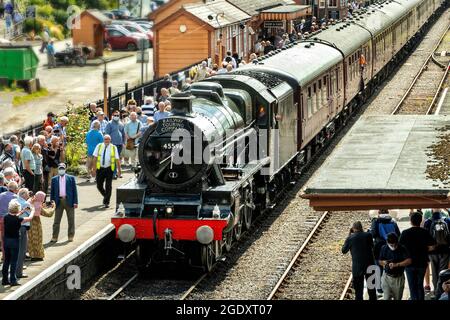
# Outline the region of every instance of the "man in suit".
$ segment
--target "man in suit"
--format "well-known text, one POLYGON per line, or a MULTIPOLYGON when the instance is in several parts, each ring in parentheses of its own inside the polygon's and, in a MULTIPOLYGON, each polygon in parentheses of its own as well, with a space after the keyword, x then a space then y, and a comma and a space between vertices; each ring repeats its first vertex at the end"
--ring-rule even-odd
MULTIPOLYGON (((352 266, 353 284, 355 291, 355 300, 363 300, 364 284, 364 278, 367 278, 371 275, 367 273, 368 267, 375 264, 375 261, 373 253, 373 244, 372 235, 368 232, 364 232, 361 222, 358 221, 353 224, 350 233, 342 248, 342 253, 345 254, 349 251, 351 252, 352 260, 352 266)), ((376 291, 375 289, 368 289, 369 299, 372 300, 377 300, 376 291)))
POLYGON ((75 177, 66 174, 66 166, 63 162, 58 165, 58 176, 53 177, 51 181, 51 200, 55 202, 56 204, 55 218, 53 226, 53 234, 51 242, 57 242, 60 228, 60 224, 64 210, 66 211, 68 222, 68 241, 73 241, 75 230, 75 210, 78 206, 78 198, 75 177))

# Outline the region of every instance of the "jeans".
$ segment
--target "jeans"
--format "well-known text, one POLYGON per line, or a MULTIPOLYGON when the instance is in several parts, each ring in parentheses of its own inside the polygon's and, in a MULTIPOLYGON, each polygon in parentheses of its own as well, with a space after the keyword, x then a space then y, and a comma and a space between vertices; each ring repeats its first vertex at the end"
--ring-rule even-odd
POLYGON ((19 246, 19 239, 5 238, 5 259, 2 270, 2 277, 3 275, 2 283, 5 284, 8 282, 8 270, 10 274, 10 282, 13 283, 17 282, 16 273, 16 267, 18 258, 19 246))
POLYGON ((26 227, 22 225, 20 228, 19 248, 18 253, 17 263, 16 270, 16 276, 20 278, 23 274, 23 269, 24 261, 26 256, 27 248, 27 240, 28 242, 27 235, 28 231, 26 227))
POLYGON ((411 300, 424 300, 425 298, 424 285, 424 278, 426 270, 426 267, 406 267, 405 271, 407 277, 410 293, 411 300))
MULTIPOLYGON (((353 286, 355 290, 355 300, 363 300, 364 286, 364 279, 368 280, 366 279, 371 275, 367 274, 366 275, 354 276, 353 277, 353 286)), ((376 290, 374 289, 368 289, 369 299, 369 300, 374 301, 378 300, 377 299, 376 290)))

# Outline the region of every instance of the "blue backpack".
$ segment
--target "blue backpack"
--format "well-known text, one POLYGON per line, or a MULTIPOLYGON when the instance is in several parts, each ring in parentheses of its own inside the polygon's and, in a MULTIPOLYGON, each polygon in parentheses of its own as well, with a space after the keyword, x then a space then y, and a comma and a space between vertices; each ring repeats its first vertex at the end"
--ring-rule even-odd
POLYGON ((395 223, 392 221, 388 223, 383 223, 379 222, 378 225, 378 229, 380 237, 386 241, 387 241, 387 235, 390 233, 396 233, 395 223))

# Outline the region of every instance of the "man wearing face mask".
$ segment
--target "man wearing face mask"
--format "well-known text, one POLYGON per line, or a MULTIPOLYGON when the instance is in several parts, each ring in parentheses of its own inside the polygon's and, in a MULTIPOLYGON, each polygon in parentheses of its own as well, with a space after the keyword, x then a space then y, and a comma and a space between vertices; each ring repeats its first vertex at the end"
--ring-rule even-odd
POLYGON ((384 271, 382 278, 382 285, 384 300, 401 300, 403 295, 405 280, 404 272, 406 267, 410 265, 412 261, 406 247, 399 243, 399 239, 396 233, 389 233, 387 237, 387 244, 382 247, 380 252, 379 263, 384 269, 384 271))
POLYGON ((66 174, 66 166, 63 162, 58 165, 58 176, 53 177, 51 181, 51 193, 50 200, 55 202, 56 206, 55 214, 55 218, 53 226, 53 234, 51 242, 57 242, 60 228, 60 224, 64 210, 66 211, 68 223, 68 238, 69 242, 73 241, 75 233, 75 210, 78 206, 78 198, 75 177, 66 174))
MULTIPOLYGON (((111 142, 115 147, 116 145, 118 152, 120 158, 120 156, 122 151, 125 145, 126 141, 126 137, 123 124, 120 120, 120 114, 119 110, 114 110, 112 119, 107 125, 105 130, 105 134, 110 136, 111 138, 111 142)), ((114 176, 116 176, 116 170, 114 170, 114 176)))

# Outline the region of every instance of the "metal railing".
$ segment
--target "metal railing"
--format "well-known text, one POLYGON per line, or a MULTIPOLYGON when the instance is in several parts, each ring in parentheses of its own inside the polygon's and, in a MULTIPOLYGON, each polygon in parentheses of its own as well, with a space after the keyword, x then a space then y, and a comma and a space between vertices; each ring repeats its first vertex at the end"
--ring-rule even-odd
MULTIPOLYGON (((119 110, 126 105, 128 100, 132 99, 136 100, 138 106, 142 105, 146 97, 150 96, 156 99, 157 91, 161 86, 161 85, 164 80, 162 77, 158 79, 154 80, 132 88, 129 88, 128 83, 125 83, 125 89, 122 91, 112 95, 112 88, 108 86, 108 117, 110 117, 114 110, 119 110)), ((44 129, 43 126, 44 119, 39 123, 25 127, 4 135, 4 137, 8 137, 14 134, 15 135, 22 137, 30 135, 36 136, 44 129)), ((189 73, 192 67, 199 65, 202 60, 182 69, 174 72, 170 74, 172 80, 177 80, 180 86, 184 84, 185 79, 189 77, 189 73)), ((96 102, 97 107, 103 108, 104 102, 103 98, 92 102, 96 102)), ((83 106, 89 109, 89 103, 83 106)), ((208 61, 206 57, 205 61, 208 61)))

